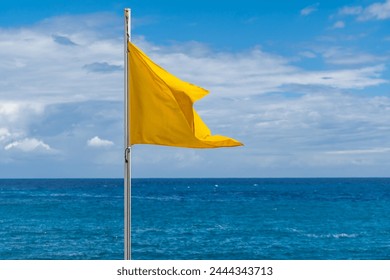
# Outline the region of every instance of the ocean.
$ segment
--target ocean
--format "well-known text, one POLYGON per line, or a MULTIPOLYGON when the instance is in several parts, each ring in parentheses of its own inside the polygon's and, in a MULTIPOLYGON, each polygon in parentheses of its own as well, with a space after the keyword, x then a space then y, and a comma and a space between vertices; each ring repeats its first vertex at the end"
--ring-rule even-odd
MULTIPOLYGON (((132 259, 211 259, 328 260, 367 260, 390 259, 390 178, 256 179, 222 179, 133 179, 132 194, 132 259)), ((51 259, 123 259, 123 179, 0 179, 0 259, 46 260, 51 259)))

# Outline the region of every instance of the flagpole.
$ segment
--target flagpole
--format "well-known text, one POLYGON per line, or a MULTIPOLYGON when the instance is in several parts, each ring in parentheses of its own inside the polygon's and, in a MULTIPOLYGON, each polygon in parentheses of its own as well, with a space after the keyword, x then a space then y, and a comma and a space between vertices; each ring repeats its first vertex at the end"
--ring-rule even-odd
POLYGON ((124 165, 125 168, 124 173, 124 260, 131 260, 131 147, 130 143, 129 118, 130 111, 129 104, 129 99, 128 92, 129 94, 128 61, 128 41, 131 41, 131 10, 127 8, 124 11, 125 24, 124 45, 124 116, 124 144, 125 148, 124 159, 125 164, 124 165))

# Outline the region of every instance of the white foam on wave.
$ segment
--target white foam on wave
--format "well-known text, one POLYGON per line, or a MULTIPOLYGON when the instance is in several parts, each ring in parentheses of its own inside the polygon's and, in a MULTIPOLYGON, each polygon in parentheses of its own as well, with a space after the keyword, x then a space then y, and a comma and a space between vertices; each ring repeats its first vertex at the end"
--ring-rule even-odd
POLYGON ((358 234, 353 234, 341 233, 338 233, 334 234, 305 234, 305 236, 312 238, 337 238, 335 239, 344 238, 354 238, 358 236, 358 234))

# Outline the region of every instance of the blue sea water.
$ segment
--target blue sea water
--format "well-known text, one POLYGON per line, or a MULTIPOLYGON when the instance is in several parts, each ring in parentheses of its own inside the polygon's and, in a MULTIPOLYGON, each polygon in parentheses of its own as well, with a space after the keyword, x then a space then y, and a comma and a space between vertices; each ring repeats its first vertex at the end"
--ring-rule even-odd
MULTIPOLYGON (((305 179, 133 179, 132 198, 132 259, 341 259, 390 259, 390 179, 383 178, 305 179)), ((123 179, 1 179, 0 184, 0 259, 123 259, 123 179)))

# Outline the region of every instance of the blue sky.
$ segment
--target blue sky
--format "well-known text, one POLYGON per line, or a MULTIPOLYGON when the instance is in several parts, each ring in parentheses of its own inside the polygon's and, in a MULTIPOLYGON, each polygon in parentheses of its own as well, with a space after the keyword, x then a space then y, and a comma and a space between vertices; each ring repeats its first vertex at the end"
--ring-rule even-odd
POLYGON ((244 147, 224 149, 200 150, 141 145, 135 146, 133 156, 133 177, 333 177, 390 176, 390 74, 389 70, 390 46, 390 0, 352 1, 204 1, 160 1, 154 0, 132 1, 95 0, 75 1, 27 1, 15 0, 0 2, 0 178, 61 177, 123 177, 123 8, 132 8, 133 41, 158 63, 181 78, 210 90, 211 94, 195 104, 196 109, 214 133, 233 137, 245 143, 244 147))

